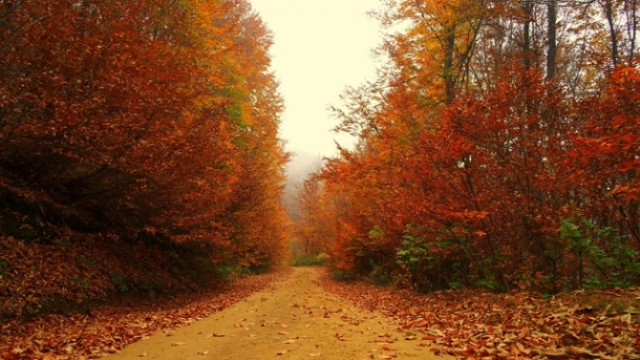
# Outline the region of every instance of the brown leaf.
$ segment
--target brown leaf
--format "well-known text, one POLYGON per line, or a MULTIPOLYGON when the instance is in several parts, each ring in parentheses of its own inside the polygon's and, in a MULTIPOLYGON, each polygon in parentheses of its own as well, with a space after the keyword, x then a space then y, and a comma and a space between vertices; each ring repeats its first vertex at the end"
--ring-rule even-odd
POLYGON ((343 341, 348 341, 348 339, 344 338, 344 335, 337 333, 336 332, 335 336, 338 340, 343 341))
POLYGON ((529 355, 532 352, 525 348, 525 347, 522 343, 518 342, 515 345, 518 350, 522 353, 529 355))
POLYGON ((588 349, 575 346, 571 346, 567 347, 567 352, 570 354, 584 356, 596 358, 600 358, 600 354, 597 354, 592 352, 588 349))
POLYGON ((562 349, 549 349, 547 350, 541 350, 538 352, 542 355, 552 357, 563 357, 567 355, 566 351, 562 349))

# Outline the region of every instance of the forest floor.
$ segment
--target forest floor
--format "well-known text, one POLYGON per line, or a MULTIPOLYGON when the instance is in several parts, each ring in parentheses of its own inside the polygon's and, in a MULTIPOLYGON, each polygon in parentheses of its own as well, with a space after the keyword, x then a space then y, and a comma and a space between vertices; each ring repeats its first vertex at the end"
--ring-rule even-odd
POLYGON ((269 274, 242 278, 229 286, 210 293, 183 294, 171 300, 146 301, 92 308, 86 313, 71 315, 47 315, 23 322, 15 321, 0 326, 0 358, 8 360, 21 359, 83 359, 103 357, 110 359, 350 359, 435 359, 446 358, 481 359, 640 359, 640 288, 579 291, 548 297, 522 291, 496 295, 480 290, 449 290, 426 295, 391 287, 381 287, 362 282, 339 282, 331 279, 323 268, 285 268, 269 274))
POLYGON ((479 289, 444 290, 424 295, 410 290, 376 286, 365 282, 340 283, 324 277, 323 283, 326 288, 364 309, 379 311, 398 322, 400 327, 408 331, 416 331, 421 340, 426 340, 435 352, 448 354, 464 359, 640 359, 640 288, 593 290, 580 290, 562 293, 553 296, 521 290, 498 294, 479 289))
POLYGON ((111 360, 144 358, 151 359, 352 359, 425 359, 448 358, 432 354, 424 341, 420 341, 415 333, 399 330, 396 322, 378 312, 364 310, 326 291, 320 284, 320 270, 316 268, 295 268, 290 276, 232 306, 196 323, 176 330, 160 332, 144 340, 131 345, 120 352, 106 357, 111 360))
POLYGON ((182 292, 170 297, 155 299, 142 298, 116 299, 109 305, 99 303, 80 313, 43 315, 29 320, 16 319, 0 324, 0 359, 5 360, 40 359, 48 360, 93 359, 112 353, 116 353, 128 345, 158 333, 164 333, 183 326, 194 323, 233 305, 251 295, 277 283, 279 279, 287 278, 290 272, 287 268, 269 274, 257 275, 239 279, 224 286, 219 286, 207 291, 182 292))

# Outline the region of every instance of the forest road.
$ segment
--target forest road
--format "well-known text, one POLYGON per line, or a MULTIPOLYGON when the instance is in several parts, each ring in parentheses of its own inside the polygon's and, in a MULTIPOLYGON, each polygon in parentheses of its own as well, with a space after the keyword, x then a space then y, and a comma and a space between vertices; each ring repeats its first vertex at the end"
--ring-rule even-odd
POLYGON ((283 360, 300 359, 444 359, 453 357, 436 356, 420 341, 418 336, 400 331, 394 322, 378 313, 366 311, 355 307, 347 301, 325 291, 318 281, 321 270, 313 268, 295 268, 289 277, 210 317, 168 333, 160 332, 147 339, 130 345, 119 353, 104 357, 109 360, 126 359, 213 359, 220 360, 279 359, 283 360))

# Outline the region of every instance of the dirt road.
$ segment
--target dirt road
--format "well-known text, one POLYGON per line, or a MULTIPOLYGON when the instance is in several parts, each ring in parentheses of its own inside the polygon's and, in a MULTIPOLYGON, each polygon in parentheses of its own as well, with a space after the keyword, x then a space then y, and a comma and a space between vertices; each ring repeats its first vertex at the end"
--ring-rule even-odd
POLYGON ((325 292, 317 282, 319 270, 311 268, 296 268, 290 277, 276 284, 274 288, 259 292, 241 302, 206 319, 172 332, 159 333, 145 340, 131 345, 118 354, 110 355, 107 359, 239 359, 347 359, 351 360, 370 359, 442 359, 433 355, 429 349, 420 345, 419 336, 398 331, 396 325, 379 314, 358 309, 335 296, 325 292))

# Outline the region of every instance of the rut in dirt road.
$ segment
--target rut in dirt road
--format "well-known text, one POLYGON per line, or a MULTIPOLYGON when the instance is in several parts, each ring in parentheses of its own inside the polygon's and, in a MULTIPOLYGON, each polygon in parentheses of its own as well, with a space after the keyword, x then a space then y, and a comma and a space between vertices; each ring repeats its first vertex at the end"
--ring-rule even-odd
POLYGON ((380 314, 359 309, 339 298, 324 291, 318 282, 319 270, 311 268, 296 268, 287 279, 277 283, 272 288, 256 293, 242 302, 191 325, 171 332, 160 332, 147 339, 129 346, 119 353, 106 357, 111 360, 124 359, 282 359, 412 359, 445 359, 436 356, 413 336, 397 330, 397 325, 380 314))

